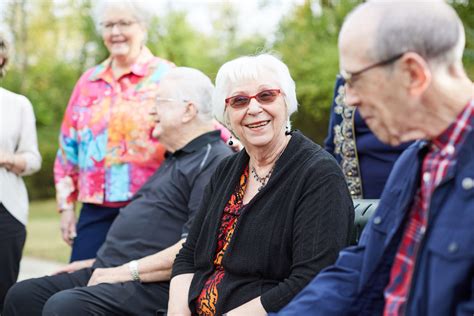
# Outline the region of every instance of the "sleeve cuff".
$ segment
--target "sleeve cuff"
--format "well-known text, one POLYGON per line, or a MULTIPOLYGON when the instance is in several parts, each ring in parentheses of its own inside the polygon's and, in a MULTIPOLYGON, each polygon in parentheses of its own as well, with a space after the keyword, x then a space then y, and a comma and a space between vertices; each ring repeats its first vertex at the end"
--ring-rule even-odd
POLYGON ((288 298, 288 293, 285 294, 287 295, 283 295, 282 291, 279 290, 278 287, 276 287, 262 294, 260 298, 261 300, 262 305, 267 313, 271 313, 271 312, 275 313, 279 311, 288 304, 291 299, 292 298, 288 298))
POLYGON ((171 279, 174 278, 174 277, 182 274, 195 273, 195 269, 190 267, 179 267, 173 266, 171 277, 171 279))

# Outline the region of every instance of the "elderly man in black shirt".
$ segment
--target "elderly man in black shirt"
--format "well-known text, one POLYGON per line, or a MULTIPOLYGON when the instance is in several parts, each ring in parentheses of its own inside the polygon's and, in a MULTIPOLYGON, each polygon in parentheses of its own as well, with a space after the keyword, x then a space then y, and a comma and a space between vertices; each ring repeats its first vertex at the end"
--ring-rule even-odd
POLYGON ((153 134, 167 150, 166 160, 158 170, 136 194, 130 204, 121 210, 96 258, 70 264, 59 274, 24 281, 17 284, 7 294, 3 315, 75 315, 98 314, 103 315, 116 314, 149 315, 160 309, 166 309, 172 264, 187 235, 193 216, 200 204, 204 188, 220 161, 232 152, 220 139, 220 132, 214 130, 210 106, 213 87, 210 79, 198 70, 181 67, 172 70, 165 77, 159 87, 155 111, 151 113, 156 123, 153 134))

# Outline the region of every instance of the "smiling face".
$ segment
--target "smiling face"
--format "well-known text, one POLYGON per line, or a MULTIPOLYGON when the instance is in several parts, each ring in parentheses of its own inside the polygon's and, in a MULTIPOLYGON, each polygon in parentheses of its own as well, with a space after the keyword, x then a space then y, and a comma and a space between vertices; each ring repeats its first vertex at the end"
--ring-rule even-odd
MULTIPOLYGON (((287 108, 282 93, 280 93, 273 102, 262 104, 253 97, 247 106, 240 108, 234 108, 228 105, 226 107, 226 116, 232 130, 244 145, 248 149, 266 148, 268 146, 273 146, 282 141, 285 137, 285 128, 287 120, 287 108)), ((247 80, 238 82, 232 85, 228 97, 239 95, 246 96, 253 96, 265 90, 274 89, 281 89, 273 79, 270 73, 255 80, 247 80)))
POLYGON ((146 29, 134 16, 125 9, 119 8, 109 8, 103 15, 101 24, 102 28, 102 35, 104 43, 112 57, 127 58, 138 55, 146 37, 146 29))

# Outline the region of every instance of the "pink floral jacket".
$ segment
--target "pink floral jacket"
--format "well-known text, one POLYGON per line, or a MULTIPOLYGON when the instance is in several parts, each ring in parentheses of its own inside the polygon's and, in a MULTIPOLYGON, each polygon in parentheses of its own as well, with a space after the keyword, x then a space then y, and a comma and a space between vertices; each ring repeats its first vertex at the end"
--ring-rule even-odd
POLYGON ((60 210, 72 208, 75 201, 98 204, 110 204, 129 201, 133 195, 160 165, 164 157, 164 148, 150 136, 153 125, 149 112, 154 103, 153 97, 163 75, 175 65, 170 62, 154 56, 145 47, 136 63, 131 67, 130 72, 124 75, 117 80, 113 78, 110 65, 111 58, 85 72, 76 84, 65 113, 59 137, 59 148, 54 167, 54 172, 58 206, 60 210))

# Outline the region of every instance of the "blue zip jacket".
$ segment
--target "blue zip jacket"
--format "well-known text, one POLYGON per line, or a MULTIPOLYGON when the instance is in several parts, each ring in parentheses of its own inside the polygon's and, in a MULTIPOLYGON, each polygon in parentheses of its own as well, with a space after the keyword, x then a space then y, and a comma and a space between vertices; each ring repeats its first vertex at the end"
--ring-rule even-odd
MULTIPOLYGON (((427 142, 419 141, 406 149, 395 165, 381 198, 378 209, 364 230, 359 245, 342 250, 335 264, 325 269, 302 290, 278 315, 338 315, 382 315, 384 306, 383 292, 388 283, 391 267, 400 242, 406 217, 419 184, 422 159, 427 149, 427 142)), ((429 209, 427 230, 419 250, 405 312, 406 316, 435 315, 474 315, 474 133, 471 129, 459 151, 455 167, 450 169, 446 177, 434 191, 429 209)))

